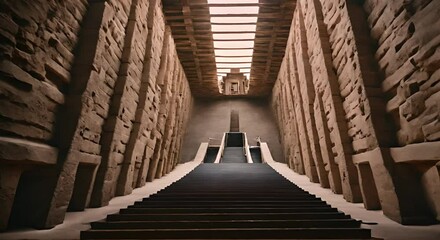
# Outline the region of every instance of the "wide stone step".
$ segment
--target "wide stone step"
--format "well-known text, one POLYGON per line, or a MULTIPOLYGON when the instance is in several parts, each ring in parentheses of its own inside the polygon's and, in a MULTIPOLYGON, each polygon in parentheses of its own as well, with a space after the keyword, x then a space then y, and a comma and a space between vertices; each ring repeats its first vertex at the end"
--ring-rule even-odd
POLYGON ((198 197, 190 196, 192 197, 184 196, 180 197, 162 196, 153 196, 148 198, 144 198, 143 200, 152 201, 229 201, 233 200, 238 201, 249 201, 253 200, 258 201, 271 201, 284 200, 288 201, 301 200, 322 200, 314 195, 300 195, 298 196, 239 196, 241 197, 235 196, 202 196, 198 197))
POLYGON ((324 212, 318 213, 309 212, 307 213, 204 213, 182 214, 153 214, 155 213, 147 214, 116 214, 108 215, 107 218, 108 221, 159 221, 182 220, 192 220, 196 221, 209 220, 290 220, 313 219, 349 219, 350 217, 340 212, 332 212, 328 213, 324 212))
MULTIPOLYGON (((163 191, 171 191, 171 189, 174 191, 181 189, 186 191, 188 190, 192 191, 196 191, 201 190, 200 187, 211 187, 215 186, 217 188, 205 189, 206 190, 219 191, 224 190, 228 191, 232 191, 235 189, 244 190, 248 189, 250 192, 256 186, 249 185, 248 186, 249 182, 243 182, 241 183, 237 181, 242 179, 232 179, 224 180, 225 183, 233 183, 235 184, 228 187, 222 183, 218 182, 214 182, 222 179, 213 179, 207 182, 199 181, 194 181, 183 179, 187 181, 184 186, 179 184, 175 186, 164 189, 163 191), (188 183, 194 184, 198 184, 199 188, 192 188, 186 184, 190 184, 188 183)), ((283 178, 279 179, 269 180, 262 182, 255 178, 255 183, 258 183, 259 188, 264 188, 269 191, 273 190, 292 191, 300 190, 305 191, 300 188, 293 186, 294 187, 289 187, 290 182, 283 178)))
POLYGON ((179 205, 178 203, 168 204, 149 204, 141 203, 139 204, 135 203, 136 207, 141 207, 160 208, 197 208, 201 207, 208 208, 247 208, 251 207, 256 208, 284 208, 295 207, 310 208, 325 207, 329 207, 326 205, 320 204, 322 205, 305 204, 298 206, 294 206, 290 204, 276 204, 278 205, 270 204, 230 204, 196 204, 198 203, 179 205))
POLYGON ((135 207, 142 208, 197 208, 203 207, 208 208, 247 208, 252 207, 257 208, 255 207, 262 208, 284 208, 295 207, 308 208, 312 208, 331 207, 328 205, 305 204, 304 205, 298 206, 297 206, 289 204, 251 204, 253 205, 247 204, 219 204, 201 205, 196 203, 184 205, 180 205, 177 203, 164 205, 156 204, 151 204, 140 202, 136 202, 132 207, 137 208, 135 207))
MULTIPOLYGON (((153 196, 176 197, 184 197, 193 196, 191 197, 200 196, 262 196, 262 194, 255 194, 255 190, 253 191, 242 190, 230 191, 232 190, 219 192, 220 191, 211 191, 207 190, 195 191, 187 190, 187 192, 183 191, 162 191, 153 196)), ((270 190, 272 191, 266 190, 264 196, 283 196, 287 197, 292 196, 303 196, 308 193, 304 191, 291 191, 283 190, 278 191, 270 190)), ((263 189, 260 190, 263 191, 263 189)))
MULTIPOLYGON (((322 203, 324 202, 320 199, 314 198, 307 199, 301 198, 303 199, 287 199, 283 198, 275 199, 235 199, 233 198, 231 199, 212 198, 207 200, 203 199, 198 199, 194 200, 188 199, 182 199, 177 202, 182 203, 189 203, 193 202, 200 203, 220 203, 224 202, 233 203, 288 203, 297 204, 295 203, 301 204, 306 202, 309 203, 322 203)), ((154 203, 159 202, 171 202, 169 201, 163 201, 160 199, 144 199, 142 202, 154 203)))
POLYGON ((278 195, 284 196, 288 196, 309 195, 311 194, 301 189, 284 189, 286 190, 278 189, 268 189, 263 192, 256 192, 252 190, 246 189, 241 189, 235 190, 231 189, 219 190, 220 189, 214 190, 212 186, 204 188, 199 187, 197 190, 193 189, 183 190, 162 190, 155 194, 150 196, 174 196, 194 197, 193 195, 202 195, 213 194, 229 196, 228 195, 234 196, 238 195, 243 196, 280 196, 278 195), (190 192, 192 195, 188 195, 190 192))
POLYGON ((212 229, 138 229, 96 230, 90 230, 81 233, 81 238, 94 239, 179 239, 275 239, 341 239, 364 238, 370 238, 370 229, 350 228, 278 228, 244 228, 238 229, 234 228, 230 229, 224 228, 214 228, 212 229))
POLYGON ((154 206, 169 206, 167 207, 176 206, 221 206, 226 204, 229 206, 288 206, 305 206, 303 205, 312 206, 329 206, 325 202, 321 201, 315 201, 311 200, 309 201, 228 201, 230 202, 222 201, 182 201, 178 202, 162 201, 148 201, 136 202, 135 205, 154 206))
POLYGON ((167 229, 171 228, 175 229, 198 228, 198 229, 207 228, 358 228, 362 224, 358 221, 351 219, 341 219, 319 220, 248 220, 202 221, 164 221, 160 222, 154 221, 136 221, 102 222, 95 222, 91 223, 93 229, 167 229))
POLYGON ((228 207, 220 208, 157 208, 133 207, 130 206, 129 208, 120 210, 120 214, 133 214, 156 213, 285 213, 320 212, 337 212, 337 208, 325 207, 319 207, 297 208, 232 208, 228 207))
POLYGON ((360 222, 353 219, 329 205, 314 195, 310 194, 288 181, 265 164, 203 164, 177 182, 153 195, 135 203, 117 214, 108 215, 105 221, 92 223, 92 230, 81 233, 81 239, 371 239, 370 230, 360 228, 360 222))

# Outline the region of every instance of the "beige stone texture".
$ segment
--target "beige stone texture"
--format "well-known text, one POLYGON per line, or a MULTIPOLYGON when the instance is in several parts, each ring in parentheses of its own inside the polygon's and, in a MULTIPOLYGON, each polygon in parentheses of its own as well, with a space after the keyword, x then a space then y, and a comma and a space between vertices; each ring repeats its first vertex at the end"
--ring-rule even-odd
POLYGON ((435 1, 365 1, 364 5, 354 1, 339 0, 335 1, 298 1, 294 13, 288 42, 277 80, 272 91, 272 104, 278 124, 287 164, 295 171, 309 177, 310 181, 319 183, 324 187, 330 187, 334 193, 341 193, 348 202, 363 202, 366 209, 381 209, 390 218, 403 224, 424 224, 433 222, 432 216, 438 216, 437 190, 438 184, 438 116, 438 66, 438 18, 434 17, 439 3, 435 1))

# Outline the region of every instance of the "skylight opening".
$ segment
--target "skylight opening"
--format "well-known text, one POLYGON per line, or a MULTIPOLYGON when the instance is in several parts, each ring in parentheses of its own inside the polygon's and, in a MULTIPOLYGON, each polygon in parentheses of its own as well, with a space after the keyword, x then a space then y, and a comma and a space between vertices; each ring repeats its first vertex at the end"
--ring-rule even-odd
MULTIPOLYGON (((233 13, 239 12, 241 14, 258 14, 259 9, 260 8, 256 6, 254 7, 233 7, 233 13)), ((210 7, 210 14, 231 14, 231 7, 210 7)))
POLYGON ((210 4, 225 4, 242 3, 258 3, 258 0, 208 0, 206 1, 210 4))
POLYGON ((250 70, 252 63, 252 59, 257 19, 259 18, 255 15, 259 14, 258 0, 208 0, 208 4, 216 4, 209 7, 210 14, 215 16, 211 18, 211 27, 213 34, 213 40, 218 80, 220 81, 233 69, 237 69, 249 79, 250 77, 250 70), (249 6, 240 6, 240 4, 253 4, 249 6), (230 4, 237 4, 235 5, 228 5, 230 4))
POLYGON ((239 33, 245 31, 256 31, 256 25, 254 24, 244 24, 246 25, 241 25, 238 27, 233 27, 230 25, 212 25, 212 31, 215 32, 237 32, 239 33))
MULTIPOLYGON (((222 73, 226 73, 224 74, 230 73, 231 68, 230 70, 230 68, 226 69, 217 69, 217 72, 221 74, 222 73)), ((250 69, 240 69, 240 73, 250 73, 250 69)))
MULTIPOLYGON (((256 24, 257 20, 257 17, 211 17, 211 23, 214 24, 219 23, 217 24, 228 23, 234 23, 238 24, 243 23, 249 23, 256 24)), ((231 8, 231 13, 234 13, 232 12, 233 8, 231 8)))
POLYGON ((254 39, 255 37, 255 33, 235 33, 233 34, 213 34, 213 37, 214 41, 217 40, 232 39, 236 40, 237 38, 238 40, 245 39, 254 39))
POLYGON ((243 62, 252 62, 252 57, 216 57, 216 62, 226 62, 230 63, 243 62))
POLYGON ((221 63, 217 63, 217 68, 231 68, 229 67, 238 68, 249 68, 251 67, 251 63, 231 63, 225 64, 221 63))
POLYGON ((254 46, 254 41, 228 41, 230 42, 222 41, 214 41, 214 48, 253 48, 254 46))
POLYGON ((241 50, 240 49, 234 50, 221 50, 215 49, 214 51, 216 56, 252 56, 253 52, 253 49, 249 49, 241 50))

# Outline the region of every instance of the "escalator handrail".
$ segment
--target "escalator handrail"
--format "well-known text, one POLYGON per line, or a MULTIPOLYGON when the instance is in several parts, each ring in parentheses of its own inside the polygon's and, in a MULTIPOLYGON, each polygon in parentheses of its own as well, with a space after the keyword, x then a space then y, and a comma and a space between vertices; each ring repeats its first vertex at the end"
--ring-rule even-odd
POLYGON ((246 157, 247 161, 247 163, 253 163, 252 157, 250 151, 248 142, 247 135, 244 131, 243 133, 244 149, 244 153, 246 157))
POLYGON ((214 162, 215 163, 220 163, 221 158, 222 158, 225 146, 226 138, 226 134, 228 133, 224 133, 222 138, 218 153, 217 154, 216 158, 214 162))

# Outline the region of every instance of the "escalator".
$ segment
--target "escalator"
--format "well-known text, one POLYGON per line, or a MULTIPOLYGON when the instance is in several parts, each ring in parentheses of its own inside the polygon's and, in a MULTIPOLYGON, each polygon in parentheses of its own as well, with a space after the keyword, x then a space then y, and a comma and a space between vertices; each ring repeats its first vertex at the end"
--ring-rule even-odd
POLYGON ((260 147, 250 147, 249 149, 250 151, 253 163, 262 163, 261 151, 260 147))
POLYGON ((205 163, 214 163, 219 150, 219 147, 208 147, 206 154, 203 161, 205 163))
POLYGON ((247 163, 247 160, 245 155, 244 154, 244 142, 243 133, 239 132, 229 132, 226 136, 226 142, 221 163, 247 163))

